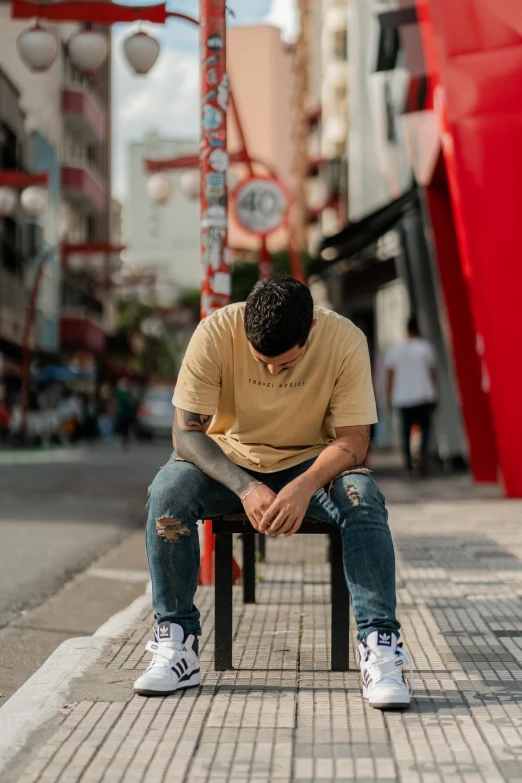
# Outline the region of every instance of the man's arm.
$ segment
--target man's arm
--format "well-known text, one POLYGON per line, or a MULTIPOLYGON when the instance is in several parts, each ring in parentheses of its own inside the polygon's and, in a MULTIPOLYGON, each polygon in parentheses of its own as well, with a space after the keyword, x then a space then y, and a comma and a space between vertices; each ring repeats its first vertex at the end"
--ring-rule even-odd
POLYGON ((260 529, 270 535, 279 535, 283 533, 287 537, 298 531, 306 512, 310 501, 315 492, 328 484, 331 480, 345 471, 358 466, 366 458, 370 437, 370 424, 336 428, 336 440, 327 446, 310 468, 283 489, 263 516, 260 529))
POLYGON ((173 445, 178 456, 196 466, 204 473, 229 489, 239 497, 251 522, 257 530, 263 514, 275 498, 275 494, 264 484, 256 480, 246 471, 229 460, 217 443, 206 434, 212 416, 175 408, 173 424, 173 445))

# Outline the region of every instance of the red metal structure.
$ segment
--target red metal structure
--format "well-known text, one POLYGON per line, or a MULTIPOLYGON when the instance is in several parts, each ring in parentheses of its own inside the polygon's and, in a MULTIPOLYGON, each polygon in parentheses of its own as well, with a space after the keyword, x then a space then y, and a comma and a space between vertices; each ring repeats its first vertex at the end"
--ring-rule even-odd
POLYGON ((522 123, 522 4, 516 0, 417 0, 418 16, 432 94, 435 98, 448 190, 427 187, 436 245, 445 247, 444 231, 453 224, 456 240, 452 252, 453 270, 443 261, 441 275, 447 302, 452 300, 452 284, 466 295, 460 307, 452 305, 454 325, 467 340, 454 340, 454 349, 473 461, 479 474, 492 475, 495 446, 507 496, 522 497, 522 461, 519 454, 522 437, 522 407, 519 402, 522 382, 520 294, 522 275, 520 260, 520 216, 522 212, 522 147, 520 142, 522 123), (480 356, 465 357, 472 334, 480 356), (481 438, 488 446, 481 450, 478 443, 481 438), (479 398, 472 402, 473 389, 479 398), (460 261, 459 274, 453 268, 460 261), (487 411, 490 403, 492 420, 487 411))
POLYGON ((48 185, 49 176, 47 172, 36 174, 29 174, 21 171, 13 170, 6 170, 4 171, 0 171, 0 187, 9 187, 19 189, 23 189, 30 186, 40 186, 44 187, 48 185))

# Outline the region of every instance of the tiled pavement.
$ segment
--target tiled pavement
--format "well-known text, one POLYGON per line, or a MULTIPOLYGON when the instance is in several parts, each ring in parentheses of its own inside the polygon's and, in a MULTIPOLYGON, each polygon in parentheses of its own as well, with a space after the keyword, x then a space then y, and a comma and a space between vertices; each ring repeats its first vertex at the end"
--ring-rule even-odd
POLYGON ((61 724, 43 737, 18 779, 22 783, 37 781, 97 783, 206 783, 367 781, 413 783, 492 783, 522 780, 522 503, 483 497, 470 487, 466 478, 407 484, 384 480, 380 484, 388 498, 398 561, 398 594, 404 641, 414 660, 416 687, 414 701, 408 713, 384 713, 369 709, 361 697, 358 672, 334 673, 329 672, 329 588, 325 545, 308 536, 268 542, 268 563, 260 569, 257 606, 243 606, 236 587, 234 672, 213 672, 212 613, 213 590, 201 588, 197 599, 203 615, 202 687, 163 699, 131 698, 130 685, 149 657, 142 652, 150 633, 151 617, 146 615, 125 640, 113 643, 83 689, 83 698, 66 709, 61 724), (119 683, 119 701, 103 701, 105 684, 119 683))

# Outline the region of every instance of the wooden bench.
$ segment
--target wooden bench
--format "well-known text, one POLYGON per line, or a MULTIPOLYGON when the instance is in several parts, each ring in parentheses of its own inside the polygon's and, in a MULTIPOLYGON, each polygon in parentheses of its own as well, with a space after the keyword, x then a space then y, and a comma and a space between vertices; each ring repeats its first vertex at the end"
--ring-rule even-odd
MULTIPOLYGON (((212 530, 215 535, 215 671, 233 670, 232 661, 233 617, 232 576, 233 534, 242 534, 243 558, 243 603, 256 603, 256 548, 255 536, 259 535, 252 526, 245 514, 231 514, 212 519, 212 530)), ((340 531, 332 525, 306 517, 297 534, 321 534, 330 536, 331 596, 331 671, 347 671, 349 667, 349 616, 350 596, 345 582, 340 531)))

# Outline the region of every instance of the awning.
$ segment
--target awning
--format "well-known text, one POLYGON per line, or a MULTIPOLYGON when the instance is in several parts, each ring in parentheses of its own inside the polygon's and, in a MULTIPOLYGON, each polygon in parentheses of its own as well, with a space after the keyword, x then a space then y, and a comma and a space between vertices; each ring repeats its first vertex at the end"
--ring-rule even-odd
POLYGON ((392 229, 410 205, 417 202, 416 188, 412 187, 409 191, 358 221, 353 221, 339 233, 323 239, 320 248, 321 252, 328 248, 335 248, 344 259, 349 258, 359 253, 367 247, 375 242, 383 235, 392 229))
POLYGON ((354 270, 380 263, 373 249, 379 239, 394 228, 408 207, 417 203, 416 187, 412 187, 408 192, 358 221, 352 222, 339 233, 323 239, 320 246, 321 257, 314 260, 307 267, 308 274, 322 274, 333 265, 343 261, 354 260, 352 266, 354 270), (325 254, 328 249, 331 253, 325 254))
POLYGON ((32 379, 40 382, 84 380, 94 380, 94 373, 76 369, 66 365, 51 365, 42 368, 31 374, 32 379))

